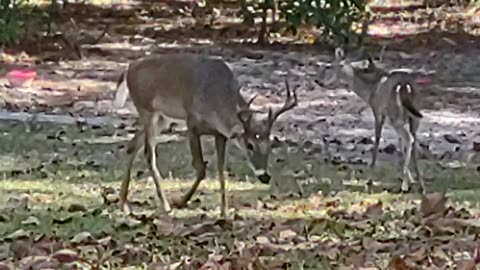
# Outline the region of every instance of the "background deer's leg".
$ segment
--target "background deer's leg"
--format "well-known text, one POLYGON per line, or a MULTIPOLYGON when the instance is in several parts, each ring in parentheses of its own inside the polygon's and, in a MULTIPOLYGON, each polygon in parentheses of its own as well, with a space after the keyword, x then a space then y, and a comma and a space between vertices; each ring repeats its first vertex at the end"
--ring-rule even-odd
POLYGON ((404 145, 407 151, 404 154, 404 159, 402 171, 402 191, 407 192, 409 189, 409 183, 413 183, 415 182, 410 171, 409 166, 410 161, 413 147, 414 143, 414 138, 410 132, 410 131, 405 125, 399 124, 392 124, 397 133, 402 139, 404 145))
POLYGON ((375 121, 374 126, 375 124, 375 137, 374 146, 372 152, 372 159, 370 167, 373 168, 375 167, 377 158, 378 157, 379 145, 382 133, 385 117, 381 114, 377 112, 374 112, 374 117, 375 121))
POLYGON ((420 189, 422 193, 425 193, 426 191, 425 183, 424 182, 418 166, 418 152, 417 137, 416 133, 419 126, 419 120, 417 119, 411 118, 410 121, 410 131, 414 139, 414 141, 412 149, 412 158, 413 168, 416 175, 416 179, 417 179, 420 185, 420 189))
POLYGON ((219 180, 220 184, 221 200, 221 216, 225 218, 227 209, 228 208, 226 194, 226 185, 224 175, 225 154, 226 146, 226 138, 222 135, 218 135, 215 137, 215 141, 217 156, 217 167, 219 180))

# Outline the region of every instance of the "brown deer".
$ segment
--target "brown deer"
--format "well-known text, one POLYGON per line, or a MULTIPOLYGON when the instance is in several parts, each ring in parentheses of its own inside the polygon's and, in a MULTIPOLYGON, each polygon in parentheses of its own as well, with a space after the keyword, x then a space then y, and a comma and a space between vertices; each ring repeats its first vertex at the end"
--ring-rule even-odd
POLYGON ((165 124, 165 117, 186 120, 188 138, 192 159, 192 164, 196 171, 196 180, 190 189, 176 205, 184 207, 193 195, 201 181, 205 178, 206 166, 203 156, 200 135, 211 135, 215 137, 218 177, 220 182, 221 200, 221 216, 226 217, 227 204, 224 173, 226 142, 230 139, 245 155, 251 168, 260 182, 268 184, 271 178, 268 168, 268 160, 271 149, 270 133, 275 122, 281 114, 295 107, 297 103, 297 94, 291 91, 287 80, 285 80, 286 90, 286 100, 282 107, 268 110, 268 114, 249 108, 255 96, 246 102, 240 93, 240 87, 231 70, 223 61, 195 54, 171 54, 151 56, 133 62, 122 75, 117 85, 117 105, 122 106, 127 96, 127 90, 138 112, 141 127, 129 143, 127 151, 128 159, 126 174, 121 186, 120 203, 124 210, 128 209, 127 201, 128 189, 131 176, 131 168, 137 152, 145 145, 144 155, 152 172, 157 195, 162 203, 165 211, 171 211, 170 204, 160 186, 161 176, 156 164, 156 150, 155 136, 165 124))
POLYGON ((416 132, 419 126, 419 121, 423 116, 417 107, 417 87, 426 82, 426 72, 406 69, 396 69, 389 71, 380 68, 369 58, 367 67, 355 66, 346 58, 342 49, 338 48, 335 51, 335 59, 333 63, 330 67, 333 72, 327 75, 327 79, 324 84, 327 86, 338 79, 347 80, 349 89, 354 92, 369 105, 373 113, 375 124, 375 139, 372 154, 371 168, 375 168, 379 146, 382 131, 385 120, 388 119, 391 125, 399 136, 401 141, 404 160, 402 166, 403 172, 402 190, 406 192, 409 188, 409 183, 415 183, 409 167, 410 161, 412 161, 415 172, 420 184, 421 191, 425 193, 425 186, 420 174, 417 161, 416 132))

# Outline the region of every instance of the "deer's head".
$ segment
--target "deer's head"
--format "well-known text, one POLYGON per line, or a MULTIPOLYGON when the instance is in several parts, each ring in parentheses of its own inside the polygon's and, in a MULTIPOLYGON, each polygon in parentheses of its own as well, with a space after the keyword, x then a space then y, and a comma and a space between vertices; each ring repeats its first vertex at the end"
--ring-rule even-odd
POLYGON ((259 181, 265 184, 269 183, 271 176, 268 169, 268 160, 271 150, 271 141, 270 136, 273 125, 279 116, 285 112, 294 108, 297 104, 297 96, 294 90, 292 94, 292 92, 287 81, 285 81, 286 89, 286 99, 282 107, 275 109, 269 108, 268 114, 253 110, 249 107, 255 98, 255 96, 247 102, 247 108, 241 109, 237 114, 237 116, 240 121, 241 125, 235 126, 233 134, 231 138, 234 142, 242 151, 245 155, 251 168, 254 172, 259 181))
POLYGON ((328 87, 329 86, 336 81, 340 79, 340 80, 345 79, 340 75, 342 75, 342 71, 345 72, 343 69, 348 68, 349 66, 347 60, 345 56, 344 50, 340 48, 336 48, 335 51, 335 57, 331 64, 327 66, 326 65, 324 71, 323 69, 324 75, 324 79, 323 84, 328 87))

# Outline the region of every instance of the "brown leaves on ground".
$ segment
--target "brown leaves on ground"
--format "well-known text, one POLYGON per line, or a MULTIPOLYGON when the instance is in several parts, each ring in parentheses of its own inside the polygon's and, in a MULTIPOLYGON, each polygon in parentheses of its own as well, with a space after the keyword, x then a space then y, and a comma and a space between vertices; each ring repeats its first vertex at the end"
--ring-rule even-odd
MULTIPOLYGON (((63 267, 76 267, 80 269, 89 269, 109 265, 116 268, 147 263, 148 269, 157 270, 169 269, 186 270, 288 269, 302 265, 305 269, 383 269, 399 270, 434 269, 473 269, 480 259, 476 229, 480 226, 477 217, 469 210, 449 204, 444 194, 430 194, 423 196, 420 202, 386 194, 368 198, 343 192, 331 197, 315 194, 307 199, 280 202, 270 199, 261 202, 270 208, 251 207, 256 214, 235 214, 226 220, 211 218, 202 212, 186 217, 165 216, 154 209, 133 210, 128 216, 120 211, 117 205, 106 202, 94 209, 76 203, 48 213, 35 212, 30 206, 15 212, 9 207, 0 211, 5 220, 13 220, 18 229, 0 233, 0 269, 14 269, 20 267, 28 269, 57 269, 63 267), (53 231, 38 230, 47 224, 53 231), (295 214, 296 218, 272 217, 295 214)), ((19 201, 11 198, 10 202, 20 202, 24 196, 19 196, 19 201)))
POLYGON ((480 232, 480 219, 471 215, 467 209, 461 209, 457 210, 451 207, 447 209, 446 205, 447 199, 444 194, 438 193, 434 193, 422 197, 421 209, 424 219, 424 224, 429 231, 434 235, 449 234, 454 235, 462 232, 467 229, 474 233, 480 232))

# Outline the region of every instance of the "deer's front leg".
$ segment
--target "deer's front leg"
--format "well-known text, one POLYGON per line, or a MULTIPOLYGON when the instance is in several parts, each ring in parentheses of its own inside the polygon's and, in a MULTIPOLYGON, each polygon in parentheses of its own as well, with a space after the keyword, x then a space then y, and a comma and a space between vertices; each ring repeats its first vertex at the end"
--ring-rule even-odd
POLYGON ((196 171, 196 179, 190 190, 184 195, 181 202, 176 206, 181 207, 185 207, 187 203, 191 198, 197 189, 201 181, 205 178, 206 174, 206 164, 203 158, 202 148, 201 145, 200 136, 193 132, 189 130, 188 135, 189 144, 192 157, 192 165, 196 171))
POLYGON ((227 207, 228 209, 226 194, 226 185, 224 175, 225 154, 226 146, 226 138, 222 135, 218 135, 215 137, 215 141, 217 156, 217 167, 219 180, 220 184, 221 200, 221 205, 220 212, 221 210, 221 215, 224 219, 226 217, 227 207))

